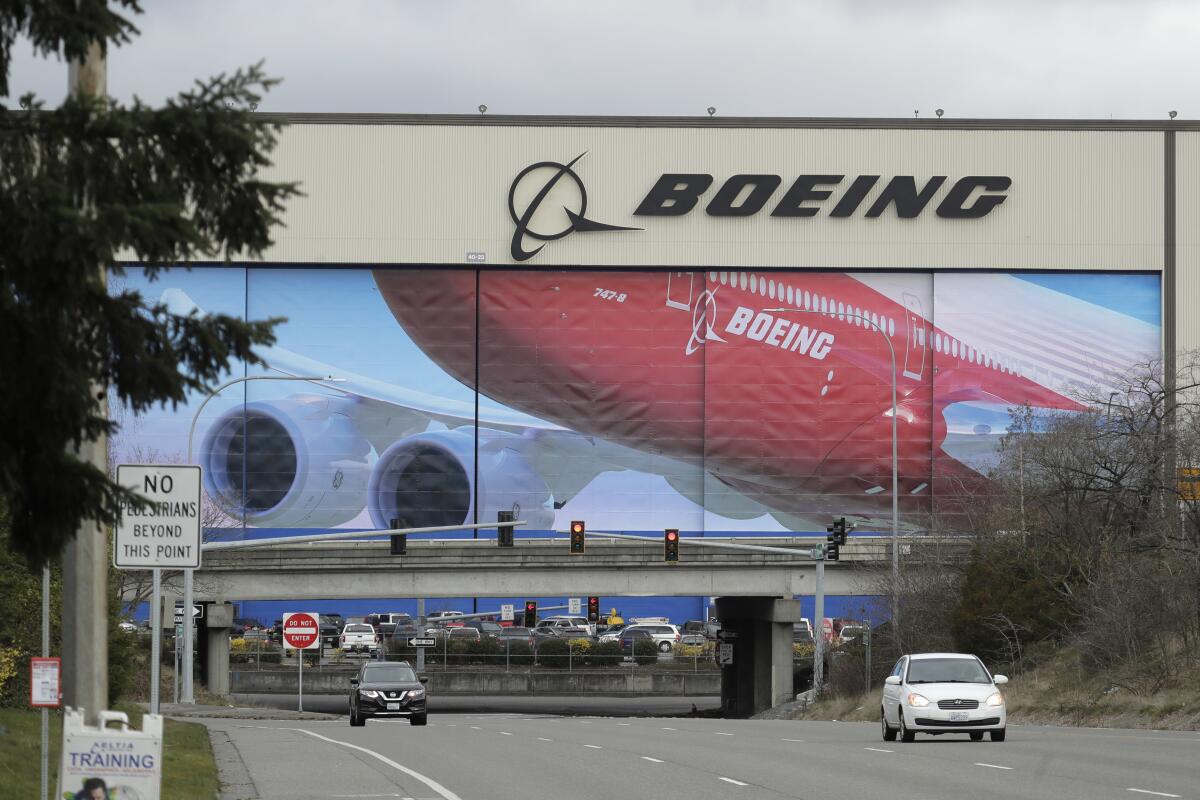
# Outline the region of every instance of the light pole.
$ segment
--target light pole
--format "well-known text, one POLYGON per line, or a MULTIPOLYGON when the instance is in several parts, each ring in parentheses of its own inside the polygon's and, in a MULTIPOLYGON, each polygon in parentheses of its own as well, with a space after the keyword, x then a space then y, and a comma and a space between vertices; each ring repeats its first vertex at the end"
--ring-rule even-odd
MULTIPOLYGON (((898 410, 897 397, 897 375, 895 349, 886 331, 876 322, 867 316, 849 312, 833 314, 819 310, 781 307, 777 308, 762 309, 767 312, 780 313, 808 313, 862 320, 881 335, 888 348, 891 360, 891 380, 892 486, 891 490, 892 506, 892 595, 891 600, 892 626, 899 643, 898 583, 899 577, 898 505, 898 448, 897 425, 898 410)), ((818 625, 823 624, 823 620, 817 620, 818 625)))
MULTIPOLYGON (((185 569, 183 573, 184 591, 184 617, 183 688, 180 700, 182 704, 194 704, 193 671, 194 634, 191 613, 193 602, 193 569, 185 569)), ((186 463, 192 463, 193 438, 199 416, 209 401, 226 389, 237 384, 258 380, 321 382, 341 382, 346 379, 329 376, 291 376, 264 375, 260 376, 246 376, 229 381, 211 391, 197 409, 193 416, 188 434, 186 463)), ((156 593, 153 599, 156 608, 159 604, 160 600, 156 593)), ((175 679, 179 680, 178 673, 175 679)))

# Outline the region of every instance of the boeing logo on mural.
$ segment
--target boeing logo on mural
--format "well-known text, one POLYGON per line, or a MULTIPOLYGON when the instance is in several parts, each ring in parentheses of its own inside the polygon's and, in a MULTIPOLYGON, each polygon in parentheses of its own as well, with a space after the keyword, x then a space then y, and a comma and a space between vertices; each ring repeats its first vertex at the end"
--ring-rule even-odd
POLYGON ((524 261, 533 257, 550 241, 560 239, 574 232, 642 230, 638 228, 607 224, 586 218, 587 194, 582 181, 572 168, 587 152, 564 164, 552 161, 537 162, 525 168, 515 177, 509 191, 508 207, 515 226, 510 253, 515 261, 524 261), (544 242, 532 250, 525 250, 523 240, 526 236, 544 242))

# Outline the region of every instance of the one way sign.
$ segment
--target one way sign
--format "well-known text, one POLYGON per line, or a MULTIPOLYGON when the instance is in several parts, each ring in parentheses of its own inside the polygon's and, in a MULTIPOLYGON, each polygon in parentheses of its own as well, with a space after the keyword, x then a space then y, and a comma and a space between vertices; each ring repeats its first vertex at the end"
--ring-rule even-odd
MULTIPOLYGON (((193 604, 191 615, 194 622, 204 618, 204 606, 200 604, 193 604)), ((182 623, 184 615, 183 605, 179 604, 174 607, 174 616, 176 624, 182 623)))

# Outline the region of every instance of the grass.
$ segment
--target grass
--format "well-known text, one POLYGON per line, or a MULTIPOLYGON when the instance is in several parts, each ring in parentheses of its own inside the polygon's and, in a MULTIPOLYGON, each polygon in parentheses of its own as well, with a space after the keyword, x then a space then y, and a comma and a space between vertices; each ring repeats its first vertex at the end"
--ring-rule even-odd
MULTIPOLYGON (((217 771, 206 728, 199 724, 165 720, 162 792, 162 800, 210 800, 216 797, 219 787, 217 771)), ((0 783, 4 788, 4 797, 35 798, 40 797, 40 711, 25 709, 0 709, 0 783)), ((61 713, 52 710, 50 714, 50 782, 52 795, 57 772, 57 763, 61 742, 61 713)), ((135 707, 120 705, 117 709, 128 713, 132 727, 140 728, 142 712, 135 707)))
MULTIPOLYGON (((1079 726, 1200 730, 1200 673, 1176 676, 1171 685, 1152 693, 1137 693, 1122 687, 1112 674, 1087 672, 1079 666, 1078 652, 1068 649, 1036 668, 1015 677, 1003 688, 1009 719, 1015 724, 1041 724, 1079 726)), ((795 718, 854 721, 878 721, 880 692, 878 688, 865 695, 827 698, 798 713, 795 718)))

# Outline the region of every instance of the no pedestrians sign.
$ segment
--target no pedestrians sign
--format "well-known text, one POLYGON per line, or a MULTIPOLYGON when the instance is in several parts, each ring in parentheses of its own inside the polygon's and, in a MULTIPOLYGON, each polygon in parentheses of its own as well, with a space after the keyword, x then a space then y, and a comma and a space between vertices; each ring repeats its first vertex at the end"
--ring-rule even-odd
POLYGON ((149 499, 150 506, 142 509, 125 506, 115 532, 113 562, 116 567, 124 569, 194 569, 200 567, 201 524, 200 519, 201 495, 201 469, 194 465, 119 465, 117 472, 118 483, 149 499))

